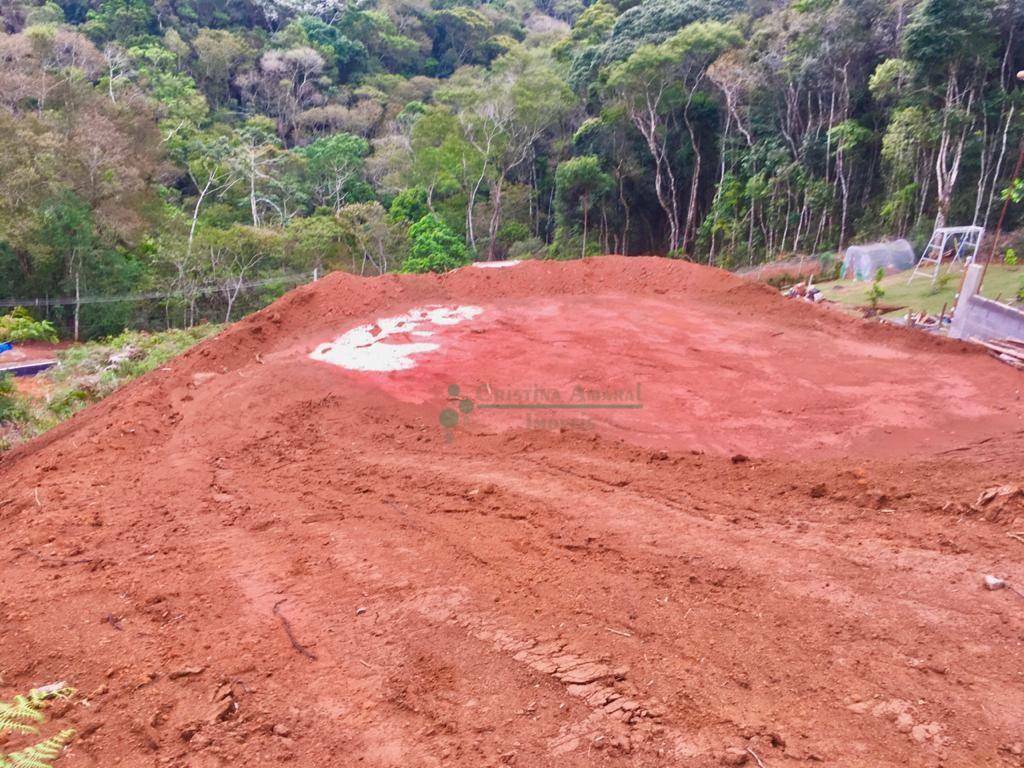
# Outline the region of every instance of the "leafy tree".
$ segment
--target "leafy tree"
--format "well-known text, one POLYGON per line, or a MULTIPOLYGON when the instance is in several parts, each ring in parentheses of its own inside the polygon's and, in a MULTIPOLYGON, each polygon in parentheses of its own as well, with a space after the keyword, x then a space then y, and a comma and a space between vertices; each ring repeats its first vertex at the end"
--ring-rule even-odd
POLYGON ((229 135, 221 132, 195 135, 186 142, 177 143, 186 165, 186 171, 195 193, 195 200, 191 212, 191 222, 188 233, 188 253, 190 254, 203 204, 207 199, 224 193, 237 183, 238 177, 231 162, 237 146, 229 135))
POLYGON ((654 165, 654 182, 655 194, 667 220, 669 231, 669 252, 688 245, 696 214, 696 187, 699 182, 701 149, 690 111, 699 89, 704 83, 708 68, 717 57, 741 41, 740 33, 731 25, 711 21, 690 24, 660 45, 642 45, 623 62, 612 67, 608 79, 609 92, 621 102, 632 123, 643 137, 654 165), (686 231, 682 227, 678 185, 670 144, 674 120, 681 118, 688 133, 695 163, 691 178, 691 194, 687 208, 686 231))
POLYGON ((569 36, 554 46, 554 51, 559 58, 563 59, 575 49, 581 46, 595 46, 601 43, 607 38, 614 26, 617 14, 614 6, 604 0, 598 0, 584 11, 572 28, 569 36))
POLYGON ((280 236, 274 231, 239 225, 225 229, 208 227, 203 229, 196 241, 194 250, 197 260, 195 267, 200 271, 203 284, 218 291, 223 299, 225 310, 224 322, 231 322, 233 309, 248 280, 253 279, 256 274, 280 259, 280 236))
POLYGON ((833 127, 828 134, 829 144, 834 150, 836 158, 836 169, 840 183, 842 199, 842 213, 839 240, 839 249, 845 247, 851 181, 850 176, 852 169, 847 170, 857 151, 863 148, 868 142, 872 135, 871 131, 853 120, 847 120, 833 127))
POLYGON ((97 8, 89 11, 83 29, 88 36, 99 42, 114 41, 129 44, 155 32, 156 28, 156 20, 151 3, 141 0, 101 0, 97 8))
POLYGON ((293 24, 302 30, 306 43, 323 55, 329 66, 335 71, 339 81, 346 83, 368 67, 369 53, 363 41, 350 37, 341 30, 358 30, 360 25, 353 24, 351 18, 355 12, 350 6, 346 11, 349 23, 329 24, 314 16, 306 15, 300 16, 293 24))
POLYGON ((493 260, 503 213, 502 194, 510 178, 523 169, 547 131, 555 127, 571 108, 573 96, 548 55, 518 48, 495 61, 489 72, 482 72, 467 68, 456 74, 437 96, 455 109, 465 139, 471 149, 478 171, 467 187, 466 218, 467 241, 473 251, 477 248, 475 208, 479 196, 486 185, 491 210, 488 226, 488 258, 493 260))
POLYGON ((208 107, 206 99, 198 90, 192 77, 178 69, 179 64, 177 56, 162 46, 150 44, 144 44, 127 49, 126 53, 132 68, 134 81, 146 93, 150 95, 156 108, 157 117, 165 134, 165 141, 183 141, 207 119, 208 107))
POLYGON ((938 110, 941 116, 935 178, 937 193, 936 227, 944 226, 948 218, 968 141, 978 120, 979 91, 987 71, 995 66, 996 35, 993 15, 994 7, 992 0, 923 0, 913 13, 903 38, 903 58, 916 67, 917 83, 928 105, 938 110))
POLYGON ((340 226, 346 233, 346 239, 352 253, 353 272, 357 255, 361 260, 358 273, 364 274, 369 266, 378 274, 382 274, 390 269, 400 260, 405 250, 405 239, 404 228, 392 221, 379 202, 348 204, 338 212, 336 217, 340 226))
POLYGON ((66 192, 51 201, 43 213, 41 233, 50 250, 50 263, 59 270, 59 277, 55 274, 56 281, 63 287, 73 290, 75 298, 73 328, 73 339, 78 342, 80 334, 80 303, 82 274, 90 267, 97 243, 92 209, 87 202, 71 192, 66 192))
POLYGON ((369 151, 369 144, 365 139, 345 133, 337 133, 317 140, 295 152, 306 162, 306 171, 311 197, 316 205, 326 207, 337 213, 349 199, 360 200, 368 196, 368 190, 362 178, 365 158, 369 151))
POLYGON ((592 156, 581 156, 562 162, 558 167, 556 173, 556 196, 559 202, 559 212, 565 219, 570 210, 578 208, 582 215, 581 256, 586 256, 589 212, 595 200, 609 192, 612 186, 611 177, 602 170, 599 158, 592 156))
POLYGON ((1001 197, 1005 200, 1009 200, 1015 203, 1020 203, 1024 198, 1024 180, 1020 179, 1014 179, 1009 186, 1003 192, 1001 197))
POLYGON ((244 101, 268 115, 277 118, 279 136, 288 137, 298 128, 298 119, 303 110, 321 101, 321 78, 325 64, 323 56, 311 47, 302 46, 285 50, 269 50, 260 57, 258 69, 244 73, 236 78, 236 83, 241 89, 244 101))
POLYGON ((408 181, 412 185, 425 188, 427 197, 427 207, 434 213, 438 213, 450 225, 462 226, 466 218, 466 207, 472 185, 480 178, 481 157, 466 138, 456 117, 447 109, 435 107, 430 109, 413 124, 410 137, 411 163, 408 181))
POLYGON ((606 64, 626 59, 642 45, 661 43, 683 28, 693 23, 708 20, 722 21, 742 9, 743 3, 739 0, 652 0, 633 6, 617 17, 606 42, 601 49, 601 62, 606 64))
POLYGON ((872 314, 876 314, 881 300, 886 294, 885 290, 882 288, 881 283, 885 276, 885 269, 880 267, 875 274, 874 279, 867 293, 866 297, 869 303, 872 314))
MULTIPOLYGON (((340 269, 346 266, 342 261, 347 257, 352 255, 350 233, 342 221, 334 215, 313 215, 305 217, 296 217, 290 220, 283 233, 283 259, 289 269, 322 273, 326 270, 340 269)), ((357 266, 354 259, 351 264, 352 271, 356 271, 357 266)))
POLYGON ((446 272, 469 263, 469 253, 463 241, 439 218, 433 214, 428 214, 411 226, 409 231, 410 243, 410 254, 402 264, 402 271, 407 273, 446 272))
POLYGON ((434 28, 433 56, 438 62, 439 74, 446 75, 465 64, 486 63, 484 42, 493 34, 494 26, 481 12, 469 7, 459 6, 454 8, 441 10, 434 14, 431 20, 434 28))
POLYGON ((393 200, 389 209, 389 214, 394 221, 404 221, 411 224, 418 221, 430 212, 428 204, 427 192, 421 187, 409 187, 398 193, 393 200))
POLYGON ((216 107, 226 103, 230 95, 230 89, 234 76, 239 69, 251 63, 252 59, 251 47, 242 37, 225 30, 201 29, 192 42, 196 60, 193 69, 197 80, 210 102, 216 107))

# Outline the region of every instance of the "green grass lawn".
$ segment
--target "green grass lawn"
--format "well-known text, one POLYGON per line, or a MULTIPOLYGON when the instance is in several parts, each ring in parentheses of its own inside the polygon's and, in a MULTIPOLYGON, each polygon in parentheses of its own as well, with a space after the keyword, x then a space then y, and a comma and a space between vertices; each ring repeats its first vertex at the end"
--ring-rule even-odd
MULTIPOLYGON (((954 295, 959 286, 962 272, 958 270, 953 272, 950 279, 943 281, 944 270, 934 288, 929 278, 919 276, 908 286, 910 271, 889 275, 880 282, 885 294, 880 303, 885 306, 897 306, 901 308, 889 314, 904 314, 909 310, 915 312, 925 311, 936 316, 945 304, 948 308, 952 306, 954 295)), ((1000 264, 992 264, 989 268, 981 291, 982 295, 1006 301, 1011 300, 1021 288, 1024 277, 1024 265, 1011 267, 1000 264)), ((816 284, 827 299, 851 306, 862 307, 868 304, 867 295, 871 286, 869 281, 838 280, 816 284)))

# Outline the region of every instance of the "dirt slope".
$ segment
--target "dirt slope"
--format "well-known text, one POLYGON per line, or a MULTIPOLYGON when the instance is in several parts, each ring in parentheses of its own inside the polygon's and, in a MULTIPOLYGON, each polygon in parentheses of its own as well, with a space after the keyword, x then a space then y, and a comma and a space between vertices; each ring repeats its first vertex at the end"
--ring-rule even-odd
POLYGON ((972 509, 983 489, 1019 482, 1024 433, 1020 375, 960 344, 854 321, 711 269, 654 259, 604 258, 571 263, 528 263, 505 269, 467 268, 445 277, 328 278, 301 289, 0 461, 0 648, 0 696, 63 678, 81 691, 76 704, 58 708, 53 726, 73 723, 82 734, 61 764, 148 766, 720 766, 989 766, 1024 765, 1024 600, 1009 590, 985 591, 983 573, 1024 585, 1023 544, 1005 534, 1024 529, 1021 498, 1002 498, 972 509), (345 348, 345 332, 366 323, 371 340, 348 350, 362 360, 379 344, 435 344, 400 371, 350 370, 309 356, 345 348), (387 319, 432 305, 481 310, 462 322, 389 326, 387 319))

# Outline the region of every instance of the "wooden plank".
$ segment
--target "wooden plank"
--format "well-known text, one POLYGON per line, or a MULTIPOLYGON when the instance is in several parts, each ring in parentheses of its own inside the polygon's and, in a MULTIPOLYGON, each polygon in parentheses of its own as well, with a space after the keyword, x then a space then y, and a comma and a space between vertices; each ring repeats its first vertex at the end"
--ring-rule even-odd
POLYGON ((1006 346, 1002 344, 989 341, 984 341, 978 340, 978 343, 990 350, 998 353, 1003 354, 1020 359, 1024 362, 1024 349, 1006 346))
POLYGON ((997 354, 993 352, 992 354, 1000 360, 1020 370, 1024 370, 1024 359, 1010 357, 1004 354, 997 354))

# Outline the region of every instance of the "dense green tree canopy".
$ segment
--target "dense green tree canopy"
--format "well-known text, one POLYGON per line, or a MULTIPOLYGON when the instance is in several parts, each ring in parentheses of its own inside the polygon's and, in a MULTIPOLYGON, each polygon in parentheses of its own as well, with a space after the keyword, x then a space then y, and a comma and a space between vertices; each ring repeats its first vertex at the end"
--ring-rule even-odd
MULTIPOLYGON (((1013 73, 1024 68, 1024 5, 1013 0, 537 0, 491 3, 474 0, 368 0, 358 3, 303 0, 10 0, 0 5, 0 286, 5 298, 39 298, 54 302, 44 313, 62 332, 95 335, 131 325, 187 324, 206 318, 236 317, 294 283, 333 268, 369 275, 392 269, 444 271, 472 259, 571 257, 594 252, 662 253, 729 266, 832 250, 857 240, 896 236, 925 237, 937 222, 991 225, 1007 188, 1015 196, 1022 182, 1012 179, 1013 151, 1024 137, 1024 95, 1013 73)), ((1007 224, 1018 224, 1021 208, 1013 207, 1007 224)))

